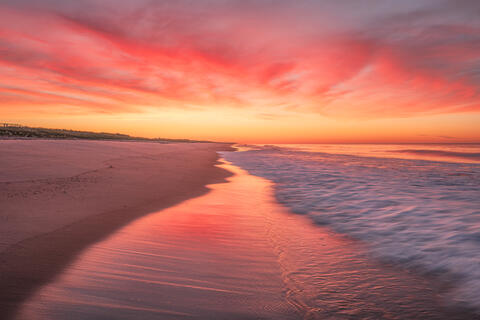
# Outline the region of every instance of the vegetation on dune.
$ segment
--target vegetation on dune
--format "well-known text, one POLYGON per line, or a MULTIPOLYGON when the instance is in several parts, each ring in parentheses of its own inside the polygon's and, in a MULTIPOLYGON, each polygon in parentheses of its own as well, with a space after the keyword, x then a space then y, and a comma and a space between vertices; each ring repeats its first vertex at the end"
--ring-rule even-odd
POLYGON ((130 136, 125 134, 115 133, 81 131, 62 129, 36 128, 17 125, 3 124, 0 127, 0 138, 32 138, 55 139, 76 139, 99 140, 108 140, 131 141, 141 141, 164 142, 204 142, 195 140, 181 139, 148 138, 130 136))

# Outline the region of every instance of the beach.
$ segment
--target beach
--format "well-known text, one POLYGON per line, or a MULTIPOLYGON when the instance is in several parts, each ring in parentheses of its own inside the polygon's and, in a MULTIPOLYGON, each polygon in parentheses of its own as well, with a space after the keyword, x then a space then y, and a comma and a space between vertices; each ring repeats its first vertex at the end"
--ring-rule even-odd
POLYGON ((378 320, 480 320, 480 1, 391 1, 323 0, 319 1, 159 0, 0 0, 0 320, 378 320))
POLYGON ((293 214, 274 200, 271 182, 251 175, 235 166, 225 163, 220 166, 233 173, 226 183, 212 184, 208 193, 138 219, 85 249, 71 264, 38 290, 17 309, 13 320, 158 319, 309 319, 474 319, 475 315, 464 310, 446 307, 444 299, 448 287, 444 283, 371 259, 364 244, 312 223, 305 216, 293 214))
POLYGON ((0 220, 0 307, 2 318, 8 318, 12 311, 40 286, 48 282, 85 248, 138 217, 208 192, 207 184, 223 181, 230 173, 214 166, 218 157, 216 151, 229 149, 228 145, 211 143, 183 143, 171 144, 139 142, 84 141, 66 140, 0 140, 0 220))
MULTIPOLYGON (((476 189, 477 164, 349 155, 272 146, 245 148, 235 152, 229 144, 186 143, 172 144, 140 142, 25 140, 0 140, 3 155, 1 176, 2 238, 0 285, 1 319, 29 320, 154 319, 479 319, 478 309, 468 300, 475 292, 476 269, 466 269, 468 261, 460 256, 473 244, 469 239, 444 238, 439 249, 434 247, 439 241, 427 243, 436 233, 453 234, 451 229, 438 231, 438 227, 453 227, 457 230, 476 217, 468 210, 476 189), (442 222, 445 217, 437 207, 441 204, 444 210, 464 200, 463 212, 448 224, 442 222), (450 270, 430 270, 436 256, 465 272, 454 278, 450 270), (414 186, 422 183, 422 190, 432 199, 424 202, 410 192, 406 180, 414 186), (398 253, 409 254, 412 246, 419 248, 429 247, 409 261, 398 253), (428 233, 415 232, 425 220, 437 221, 428 233), (395 202, 382 195, 381 190, 396 190, 395 202), (457 197, 451 187, 455 183, 462 186, 463 198, 457 197), (463 250, 455 255, 446 250, 454 245, 463 250), (436 187, 428 193, 427 187, 434 182, 436 187), (407 230, 410 240, 402 239, 407 230)), ((473 250, 470 261, 477 259, 473 250)))

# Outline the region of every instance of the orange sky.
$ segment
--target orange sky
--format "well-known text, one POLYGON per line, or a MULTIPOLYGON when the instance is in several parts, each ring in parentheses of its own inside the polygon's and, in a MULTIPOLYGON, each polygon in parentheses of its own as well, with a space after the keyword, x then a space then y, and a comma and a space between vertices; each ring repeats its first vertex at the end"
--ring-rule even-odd
POLYGON ((30 0, 6 0, 0 6, 0 121, 10 121, 36 126, 119 132, 150 137, 184 138, 266 143, 365 142, 480 142, 480 22, 476 19, 480 6, 477 1, 408 1, 396 2, 367 0, 361 1, 276 1, 209 0, 194 2, 189 1, 65 0, 46 0, 41 2, 30 0))

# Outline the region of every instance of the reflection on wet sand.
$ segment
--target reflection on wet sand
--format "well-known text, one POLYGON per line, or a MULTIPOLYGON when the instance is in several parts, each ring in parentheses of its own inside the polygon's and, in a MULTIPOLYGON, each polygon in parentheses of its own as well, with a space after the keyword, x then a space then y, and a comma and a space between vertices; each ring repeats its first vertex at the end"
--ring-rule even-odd
POLYGON ((234 166, 224 163, 223 167, 235 173, 228 184, 211 185, 211 193, 140 219, 86 250, 77 260, 50 284, 40 289, 18 312, 17 319, 328 319, 371 318, 402 319, 423 317, 432 319, 453 318, 453 314, 441 306, 441 288, 434 287, 429 280, 381 265, 369 259, 360 245, 313 224, 303 216, 291 214, 273 200, 270 182, 250 175, 234 166))

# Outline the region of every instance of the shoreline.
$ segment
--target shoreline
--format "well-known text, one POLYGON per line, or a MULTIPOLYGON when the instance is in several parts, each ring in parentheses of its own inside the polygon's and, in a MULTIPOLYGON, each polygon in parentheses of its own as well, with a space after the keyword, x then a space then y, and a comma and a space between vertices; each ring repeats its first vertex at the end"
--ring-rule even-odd
POLYGON ((371 258, 363 243, 336 233, 329 229, 315 224, 304 216, 294 214, 274 200, 271 181, 251 175, 234 165, 225 163, 220 166, 235 174, 228 178, 229 184, 213 184, 209 193, 136 220, 105 239, 89 247, 50 283, 44 286, 21 306, 16 315, 15 320, 31 319, 38 314, 45 315, 45 319, 90 319, 93 315, 119 319, 156 319, 165 317, 169 319, 315 319, 334 318, 411 319, 415 318, 436 319, 477 319, 478 315, 468 310, 447 305, 444 300, 447 288, 437 281, 371 258))
POLYGON ((0 247, 0 309, 3 319, 10 319, 17 307, 39 288, 51 280, 74 260, 84 249, 137 218, 149 213, 163 209, 209 192, 208 184, 225 182, 230 173, 215 166, 218 162, 218 151, 231 149, 229 144, 197 143, 162 144, 147 142, 76 141, 58 140, 2 140, 0 144, 0 150, 5 155, 0 162, 5 171, 0 177, 0 202, 4 210, 0 213, 2 237, 0 247), (86 167, 84 159, 90 160, 86 167))

